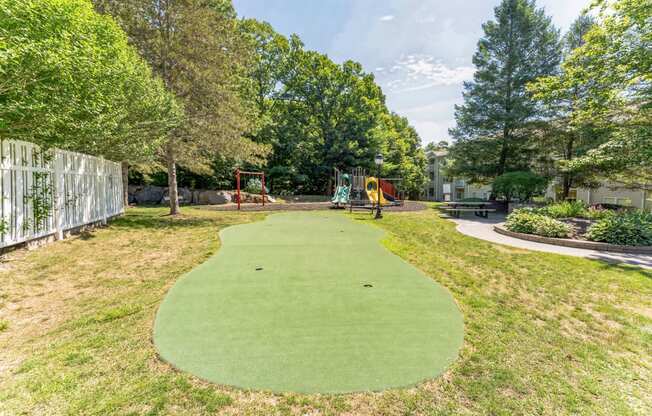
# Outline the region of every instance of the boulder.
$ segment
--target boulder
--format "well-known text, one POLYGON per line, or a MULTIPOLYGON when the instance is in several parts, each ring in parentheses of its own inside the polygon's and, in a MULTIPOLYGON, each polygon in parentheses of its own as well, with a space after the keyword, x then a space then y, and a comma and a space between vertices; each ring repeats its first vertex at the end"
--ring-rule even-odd
POLYGON ((164 194, 164 188, 161 187, 148 185, 141 188, 134 193, 134 199, 136 203, 141 204, 159 204, 163 198, 164 194))
POLYGON ((228 197, 224 194, 217 191, 203 191, 199 193, 198 199, 198 203, 202 205, 219 205, 228 203, 231 200, 230 195, 228 197))

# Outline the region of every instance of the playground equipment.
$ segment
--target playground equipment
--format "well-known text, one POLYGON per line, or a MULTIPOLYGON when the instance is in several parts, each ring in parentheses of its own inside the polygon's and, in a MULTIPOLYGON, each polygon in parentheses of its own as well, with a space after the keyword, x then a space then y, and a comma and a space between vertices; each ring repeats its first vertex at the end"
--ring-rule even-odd
POLYGON ((261 194, 262 205, 265 206, 266 195, 265 178, 265 172, 255 172, 241 171, 240 169, 236 169, 236 199, 238 210, 242 209, 241 208, 241 177, 260 177, 261 187, 261 194))
POLYGON ((380 180, 380 184, 383 195, 385 199, 392 203, 398 203, 402 205, 404 198, 403 192, 397 188, 397 184, 400 184, 402 180, 401 178, 385 178, 380 180))
POLYGON ((361 209, 368 209, 372 210, 377 206, 379 197, 378 190, 380 187, 380 202, 381 206, 395 206, 403 204, 402 194, 397 188, 396 184, 400 183, 401 178, 381 178, 380 181, 375 177, 371 176, 367 176, 367 171, 362 168, 356 168, 352 170, 350 175, 342 172, 336 168, 335 171, 335 191, 332 200, 333 206, 339 208, 347 205, 352 209, 356 208, 361 209))
POLYGON ((337 209, 345 206, 349 203, 351 188, 351 180, 349 174, 343 174, 335 167, 336 188, 335 193, 331 201, 337 209))
POLYGON ((382 190, 382 184, 381 187, 381 192, 378 192, 379 187, 377 178, 373 177, 368 177, 365 181, 365 188, 369 199, 372 204, 376 204, 380 203, 381 206, 385 206, 389 205, 388 200, 384 198, 384 193, 382 190))

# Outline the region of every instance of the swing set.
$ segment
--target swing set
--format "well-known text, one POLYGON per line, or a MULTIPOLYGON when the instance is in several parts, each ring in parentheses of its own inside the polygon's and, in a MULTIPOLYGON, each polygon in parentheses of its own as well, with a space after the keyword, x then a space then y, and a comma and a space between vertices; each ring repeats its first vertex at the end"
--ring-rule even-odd
POLYGON ((260 178, 261 184, 261 189, 260 196, 261 194, 262 205, 265 206, 266 193, 265 184, 265 172, 257 172, 241 171, 240 169, 236 169, 236 198, 238 210, 241 210, 241 180, 242 176, 260 178))

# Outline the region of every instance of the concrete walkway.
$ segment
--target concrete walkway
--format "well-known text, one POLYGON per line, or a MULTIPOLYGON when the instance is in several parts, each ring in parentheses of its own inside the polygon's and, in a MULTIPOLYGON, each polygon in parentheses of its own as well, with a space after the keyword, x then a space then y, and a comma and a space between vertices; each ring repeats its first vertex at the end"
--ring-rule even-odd
POLYGON ((451 218, 457 225, 457 230, 461 233, 471 237, 499 244, 530 250, 594 259, 612 263, 633 265, 648 269, 652 269, 652 256, 641 254, 628 254, 607 252, 576 248, 566 247, 523 240, 503 235, 498 233, 493 230, 493 225, 505 222, 505 217, 500 215, 492 215, 487 219, 471 216, 467 216, 459 219, 455 218, 451 218))

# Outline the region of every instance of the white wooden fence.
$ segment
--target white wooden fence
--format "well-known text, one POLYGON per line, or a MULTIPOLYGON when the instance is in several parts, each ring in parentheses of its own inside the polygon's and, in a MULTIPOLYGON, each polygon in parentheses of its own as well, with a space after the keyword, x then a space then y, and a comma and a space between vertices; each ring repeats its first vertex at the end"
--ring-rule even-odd
POLYGON ((2 198, 0 217, 0 247, 5 247, 52 235, 62 239, 64 231, 97 222, 104 222, 108 218, 124 213, 121 168, 118 163, 87 155, 55 149, 43 152, 38 146, 26 142, 5 140, 0 143, 0 194, 2 198))

